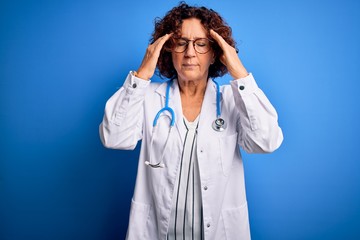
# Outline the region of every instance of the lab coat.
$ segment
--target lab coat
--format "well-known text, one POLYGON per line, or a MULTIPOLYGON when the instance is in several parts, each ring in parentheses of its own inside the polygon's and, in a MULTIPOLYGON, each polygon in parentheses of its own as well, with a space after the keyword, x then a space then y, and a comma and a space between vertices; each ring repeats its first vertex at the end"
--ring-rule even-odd
MULTIPOLYGON (((196 153, 198 158, 200 176, 205 240, 218 240, 222 239, 233 240, 239 239, 244 240, 250 239, 250 231, 244 177, 244 171, 240 148, 250 153, 264 153, 271 152, 279 147, 283 139, 282 131, 278 125, 276 111, 262 91, 258 87, 251 73, 247 77, 229 82, 230 85, 221 86, 221 116, 227 123, 227 128, 221 132, 213 131, 212 124, 216 117, 216 86, 209 78, 207 85, 199 119, 197 145, 196 153)), ((169 133, 169 113, 165 111, 158 121, 152 149, 150 149, 150 143, 155 115, 165 105, 166 83, 153 83, 137 78, 130 71, 123 85, 106 103, 104 118, 100 126, 100 134, 103 145, 109 148, 131 150, 135 148, 139 140, 142 140, 135 188, 131 206, 127 236, 128 240, 143 239, 165 240, 169 225, 176 178, 179 169, 186 130, 183 121, 181 102, 178 82, 174 80, 169 93, 169 106, 175 111, 175 125, 170 133, 168 146, 164 149, 165 141, 169 133), (150 153, 153 154, 152 162, 157 163, 164 152, 164 168, 153 168, 146 165, 150 153)))

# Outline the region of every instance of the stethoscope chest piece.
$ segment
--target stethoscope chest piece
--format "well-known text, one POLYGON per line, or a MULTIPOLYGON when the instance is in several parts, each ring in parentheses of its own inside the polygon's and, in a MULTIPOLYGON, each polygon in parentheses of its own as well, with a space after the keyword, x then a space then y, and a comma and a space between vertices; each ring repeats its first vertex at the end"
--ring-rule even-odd
POLYGON ((219 131, 220 132, 225 130, 227 126, 227 125, 224 119, 223 119, 219 117, 220 118, 215 119, 212 125, 212 126, 215 131, 219 131))

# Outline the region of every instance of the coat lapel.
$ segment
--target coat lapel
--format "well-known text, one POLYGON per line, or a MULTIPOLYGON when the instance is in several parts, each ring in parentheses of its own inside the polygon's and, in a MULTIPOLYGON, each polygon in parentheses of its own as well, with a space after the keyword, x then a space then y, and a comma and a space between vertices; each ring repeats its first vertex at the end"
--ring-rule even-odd
MULTIPOLYGON (((198 131, 210 131, 212 123, 216 118, 216 86, 211 79, 208 79, 207 85, 204 98, 201 109, 199 121, 199 126, 198 131)), ((177 80, 175 79, 172 84, 169 95, 169 107, 173 109, 175 114, 175 125, 182 142, 184 141, 186 129, 183 123, 183 119, 182 106, 181 101, 180 92, 177 80)), ((163 108, 165 105, 165 101, 167 82, 163 82, 156 90, 156 92, 163 97, 162 106, 163 108)), ((170 116, 170 113, 164 111, 164 114, 170 116)))
MULTIPOLYGON (((203 132, 207 132, 211 131, 212 122, 216 119, 216 86, 211 79, 208 79, 207 86, 204 98, 201 109, 198 131, 199 133, 203 132)), ((206 134, 199 134, 206 138, 206 134)))

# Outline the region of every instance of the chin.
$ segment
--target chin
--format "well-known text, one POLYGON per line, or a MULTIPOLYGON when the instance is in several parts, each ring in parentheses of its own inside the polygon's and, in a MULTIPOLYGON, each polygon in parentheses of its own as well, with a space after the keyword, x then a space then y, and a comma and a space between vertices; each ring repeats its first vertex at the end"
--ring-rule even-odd
POLYGON ((178 76, 180 76, 184 79, 182 80, 187 80, 198 79, 202 77, 202 74, 198 73, 199 72, 189 71, 185 71, 183 72, 178 76))

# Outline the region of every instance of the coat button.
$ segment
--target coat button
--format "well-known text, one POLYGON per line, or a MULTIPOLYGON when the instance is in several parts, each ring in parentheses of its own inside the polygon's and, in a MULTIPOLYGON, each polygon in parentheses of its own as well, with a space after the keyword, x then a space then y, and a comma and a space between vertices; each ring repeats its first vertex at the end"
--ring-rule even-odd
POLYGON ((137 87, 137 84, 135 83, 133 83, 132 87, 135 88, 137 87))
POLYGON ((206 187, 205 185, 203 189, 206 191, 208 189, 207 185, 206 187))
POLYGON ((242 85, 240 86, 239 87, 240 90, 244 90, 245 88, 246 87, 242 85))
POLYGON ((211 226, 210 223, 207 223, 207 228, 209 228, 211 226))

